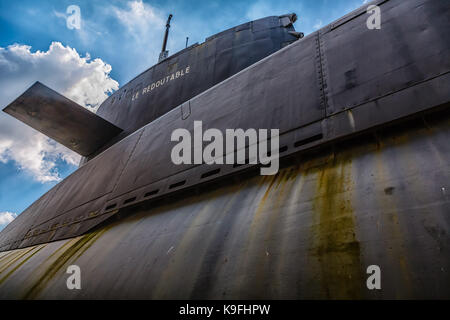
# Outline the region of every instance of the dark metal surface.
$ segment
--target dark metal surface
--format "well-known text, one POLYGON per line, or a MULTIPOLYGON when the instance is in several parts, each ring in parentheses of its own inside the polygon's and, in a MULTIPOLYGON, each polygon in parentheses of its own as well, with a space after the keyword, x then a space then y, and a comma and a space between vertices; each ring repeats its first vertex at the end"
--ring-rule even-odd
POLYGON ((65 146, 79 154, 85 156, 89 156, 103 146, 114 137, 118 135, 122 130, 114 125, 63 96, 47 87, 40 82, 36 82, 18 98, 6 107, 3 111, 7 113, 65 146))
MULTIPOLYGON (((432 4, 425 0, 416 0, 412 1, 378 1, 381 5, 383 23, 380 30, 370 30, 361 26, 365 25, 368 16, 363 7, 338 25, 333 24, 322 29, 319 36, 326 89, 326 101, 327 115, 335 114, 344 110, 352 109, 370 101, 386 96, 429 80, 449 72, 450 68, 450 40, 443 30, 447 30, 450 26, 449 19, 449 1, 436 1, 432 4)), ((409 108, 408 104, 402 104, 396 108, 409 108)))
MULTIPOLYGON (((33 278, 41 289, 28 289, 26 297, 71 297, 57 278, 27 274, 29 268, 11 272, 10 267, 32 254, 30 265, 45 272, 53 262, 61 269, 67 261, 41 262, 60 247, 82 250, 69 258, 88 269, 94 288, 81 292, 79 297, 237 298, 282 297, 373 297, 347 278, 362 277, 365 266, 378 257, 395 286, 389 287, 383 297, 449 297, 447 273, 438 273, 440 267, 448 271, 449 256, 448 185, 449 177, 448 118, 450 101, 450 39, 446 34, 450 27, 450 2, 428 0, 378 1, 384 16, 381 30, 369 30, 366 26, 365 8, 358 9, 334 23, 284 48, 230 77, 238 68, 230 57, 244 55, 247 49, 228 49, 240 32, 252 29, 246 35, 262 36, 261 48, 272 48, 267 37, 283 19, 273 17, 242 25, 214 36, 202 45, 203 71, 196 75, 205 77, 206 91, 191 81, 174 81, 169 90, 155 91, 121 109, 108 100, 102 110, 109 121, 129 130, 144 126, 92 159, 30 207, 0 233, 0 252, 80 235, 117 212, 139 212, 134 216, 78 238, 3 254, 0 263, 8 276, 0 275, 1 296, 21 296, 10 288, 22 277, 33 278), (336 151, 310 160, 301 160, 296 167, 282 170, 276 177, 241 177, 251 165, 174 165, 170 159, 171 148, 170 135, 175 128, 192 129, 195 120, 203 120, 203 128, 280 128, 280 147, 284 147, 282 159, 308 149, 333 145, 336 151), (402 133, 386 133, 386 138, 373 143, 365 135, 358 145, 341 143, 342 139, 376 130, 411 117, 422 119, 426 113, 442 110, 440 123, 424 122, 425 127, 406 127, 402 133), (220 187, 218 182, 214 190, 201 195, 179 196, 177 192, 211 181, 230 182, 229 175, 238 173, 243 185, 220 187), (155 200, 148 209, 122 209, 150 199, 155 200), (109 264, 100 284, 92 271, 109 264), (168 107, 148 110, 154 100, 168 107), (219 168, 218 174, 203 179, 204 174, 219 168), (210 88, 216 77, 229 78, 210 88), (174 92, 182 92, 178 107, 175 103, 174 92), (131 264, 143 272, 128 272, 131 264), (118 287, 126 289, 110 290, 115 280, 118 287), (177 249, 176 257, 171 257, 172 247, 177 249), (188 276, 181 270, 194 270, 188 276)), ((147 71, 115 94, 116 98, 135 85, 137 79, 148 77, 149 83, 166 75, 168 66, 163 62, 147 71)), ((190 65, 194 73, 192 52, 167 59, 179 63, 173 70, 190 65)))
POLYGON ((116 186, 119 178, 123 171, 136 144, 140 137, 140 133, 136 133, 128 137, 126 141, 119 142, 97 157, 95 161, 88 162, 52 189, 37 202, 17 217, 17 222, 9 225, 0 233, 1 248, 9 247, 14 248, 20 246, 33 244, 37 241, 43 242, 75 235, 87 230, 86 225, 92 226, 93 221, 100 222, 110 214, 100 211, 106 202, 108 194, 112 192, 116 186))
MULTIPOLYGON (((442 35, 450 26, 446 13, 450 13, 450 2, 416 0, 405 2, 392 0, 381 4, 387 18, 383 26, 388 32, 379 37, 370 35, 381 31, 366 29, 362 8, 352 13, 338 23, 326 27, 264 59, 177 107, 118 143, 90 161, 56 187, 56 193, 45 207, 32 208, 11 224, 21 224, 21 233, 9 232, 6 228, 0 235, 0 250, 64 238, 68 234, 78 234, 64 224, 78 217, 74 224, 82 226, 91 221, 92 212, 102 215, 114 210, 168 194, 247 169, 250 165, 236 167, 232 165, 174 165, 170 159, 171 149, 175 143, 170 141, 171 132, 179 127, 192 131, 194 120, 203 120, 203 129, 216 128, 223 131, 228 128, 280 128, 280 145, 283 149, 282 157, 373 128, 447 104, 450 100, 450 40, 442 35), (350 52, 340 54, 351 47, 363 47, 366 54, 359 58, 350 52), (36 209, 41 212, 36 220, 27 219, 36 209), (434 45, 430 48, 421 49, 430 39, 434 45), (403 31, 391 31, 402 23, 403 31), (430 67, 426 69, 422 62, 428 60, 430 67), (204 178, 211 170, 216 170, 215 174, 204 178), (434 64, 437 52, 441 58, 434 64), (57 232, 53 232, 51 225, 56 225, 57 232), (421 68, 427 71, 418 72, 421 68)), ((254 29, 265 28, 263 23, 276 23, 273 17, 252 24, 254 29)), ((227 31, 215 37, 222 40, 233 34, 227 31)))
POLYGON ((305 155, 289 162, 276 176, 240 175, 202 188, 120 211, 121 219, 78 237, 0 253, 0 298, 33 299, 189 299, 357 299, 450 299, 450 159, 450 116, 449 112, 426 116, 418 121, 381 129, 374 135, 368 134, 316 154, 305 155), (381 290, 367 290, 367 266, 376 264, 381 267, 381 290), (68 290, 66 286, 68 265, 78 265, 81 270, 81 290, 68 290))
POLYGON ((287 24, 286 20, 295 21, 295 14, 281 16, 273 16, 246 23, 224 31, 210 37, 203 43, 193 45, 171 56, 142 73, 108 98, 100 107, 97 114, 119 127, 124 129, 124 133, 120 137, 120 139, 154 120, 186 101, 267 56, 277 51, 286 45, 298 39, 288 32, 295 31, 292 23, 287 24), (156 83, 160 80, 165 80, 169 76, 169 81, 157 87, 156 83), (151 86, 155 82, 155 87, 151 91, 151 86), (172 73, 176 78, 170 80, 172 73), (189 73, 185 71, 189 66, 189 73), (146 92, 145 88, 150 88, 146 92), (138 94, 137 98, 133 99, 138 94))

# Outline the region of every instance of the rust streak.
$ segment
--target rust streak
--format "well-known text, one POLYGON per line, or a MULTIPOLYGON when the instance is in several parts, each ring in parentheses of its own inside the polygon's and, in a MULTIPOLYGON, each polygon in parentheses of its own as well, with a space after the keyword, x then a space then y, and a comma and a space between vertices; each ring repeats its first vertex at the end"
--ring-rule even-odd
POLYGON ((33 299, 45 288, 47 284, 70 259, 75 260, 83 254, 108 228, 105 228, 99 231, 92 232, 83 236, 72 245, 59 256, 56 261, 51 264, 46 270, 43 275, 39 278, 23 297, 25 299, 33 299))
POLYGON ((45 245, 37 246, 32 249, 39 248, 36 250, 22 261, 9 272, 3 277, 0 280, 0 285, 12 274, 26 262, 37 253, 44 248, 47 244, 43 244, 45 245))
POLYGON ((362 292, 363 276, 360 259, 360 245, 355 233, 355 222, 350 197, 346 189, 351 182, 351 178, 346 171, 350 161, 346 162, 340 161, 339 163, 326 166, 320 173, 317 189, 318 195, 315 199, 314 206, 315 212, 313 228, 313 245, 310 253, 317 258, 320 267, 318 276, 321 282, 324 297, 334 299, 353 299, 361 298, 362 292))

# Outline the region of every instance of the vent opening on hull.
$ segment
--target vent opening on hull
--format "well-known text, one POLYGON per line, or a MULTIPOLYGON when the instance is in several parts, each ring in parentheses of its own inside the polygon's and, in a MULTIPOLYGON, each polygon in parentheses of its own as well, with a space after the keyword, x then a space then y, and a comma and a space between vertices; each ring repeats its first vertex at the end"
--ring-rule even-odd
POLYGON ((153 190, 149 192, 147 192, 144 196, 144 198, 146 198, 156 194, 159 192, 159 189, 155 189, 157 190, 153 190))
POLYGON ((133 198, 130 198, 124 201, 123 203, 124 205, 135 201, 136 199, 136 197, 131 197, 133 198))
POLYGON ((116 204, 112 204, 108 206, 105 208, 105 212, 106 211, 110 210, 116 207, 116 204))
POLYGON ((173 184, 169 186, 169 189, 171 189, 182 186, 183 185, 186 183, 186 180, 184 180, 173 184))
POLYGON ((323 134, 321 133, 316 135, 315 135, 311 137, 301 140, 298 141, 294 143, 294 147, 299 147, 303 145, 305 145, 312 142, 319 140, 323 138, 323 134))
POLYGON ((220 172, 220 168, 218 168, 213 170, 212 170, 202 174, 201 177, 201 179, 209 177, 219 173, 220 172))
POLYGON ((282 153, 287 151, 288 150, 288 146, 283 146, 279 148, 279 153, 282 153))

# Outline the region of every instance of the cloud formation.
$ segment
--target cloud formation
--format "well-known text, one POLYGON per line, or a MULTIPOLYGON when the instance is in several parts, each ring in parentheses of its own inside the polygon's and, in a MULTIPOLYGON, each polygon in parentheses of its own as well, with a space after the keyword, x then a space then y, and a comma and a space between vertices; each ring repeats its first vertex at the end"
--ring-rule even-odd
POLYGON ((128 1, 124 7, 112 6, 108 13, 124 27, 123 31, 127 38, 132 40, 122 44, 127 52, 131 52, 134 57, 132 66, 129 67, 135 70, 135 75, 143 71, 152 65, 157 62, 157 58, 159 54, 162 36, 165 28, 166 17, 166 13, 161 11, 154 7, 139 0, 134 1, 128 1))
POLYGON ((301 3, 296 3, 293 5, 290 3, 286 4, 285 2, 276 2, 265 0, 258 0, 250 5, 246 13, 246 18, 249 20, 254 20, 263 18, 267 16, 279 15, 286 14, 293 12, 298 13, 302 7, 301 3), (293 7, 296 10, 292 10, 293 7))
POLYGON ((130 33, 139 39, 144 39, 148 37, 147 31, 153 29, 157 29, 162 30, 165 25, 162 13, 155 8, 149 5, 144 3, 140 0, 136 1, 131 1, 127 3, 127 9, 120 9, 114 6, 113 10, 118 19, 127 27, 130 33))
POLYGON ((5 227, 17 217, 17 214, 10 212, 0 212, 0 230, 1 230, 5 227))
MULTIPOLYGON (((107 98, 108 94, 118 89, 119 84, 109 76, 112 67, 100 59, 91 60, 89 53, 83 57, 74 49, 54 41, 46 52, 38 51, 32 52, 30 46, 17 44, 11 45, 5 48, 0 47, 0 108, 4 107, 15 99, 36 81, 41 82, 90 110, 95 112, 101 103, 107 98)), ((0 162, 14 161, 18 168, 25 171, 31 175, 33 179, 42 183, 61 180, 55 163, 60 160, 73 165, 77 165, 79 161, 79 156, 68 149, 18 121, 2 113, 0 117, 0 162)))
POLYGON ((320 29, 323 25, 323 21, 321 20, 317 20, 313 27, 315 29, 313 30, 317 30, 320 29))

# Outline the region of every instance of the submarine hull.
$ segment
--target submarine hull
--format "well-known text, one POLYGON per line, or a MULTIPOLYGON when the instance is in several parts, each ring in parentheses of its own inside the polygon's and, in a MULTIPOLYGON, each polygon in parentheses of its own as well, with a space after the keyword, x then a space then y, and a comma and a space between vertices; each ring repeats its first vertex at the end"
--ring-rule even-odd
POLYGON ((32 299, 97 299, 106 298, 179 299, 277 299, 341 299, 450 298, 450 215, 450 144, 450 73, 449 2, 428 0, 378 0, 371 3, 380 6, 383 14, 381 31, 366 28, 366 7, 360 8, 318 31, 279 50, 179 105, 121 140, 90 160, 31 206, 0 233, 0 297, 32 299), (214 164, 176 165, 170 159, 170 133, 181 127, 192 133, 194 121, 203 121, 204 128, 279 128, 281 170, 274 176, 260 176, 258 167, 252 164, 239 166, 214 164), (70 264, 81 267, 81 290, 68 290, 66 269, 70 264), (381 269, 381 289, 371 290, 367 285, 369 267, 374 265, 381 269))
POLYGON ((220 186, 214 185, 136 207, 129 208, 120 213, 121 217, 82 236, 0 253, 0 298, 39 299, 351 299, 411 299, 450 298, 450 240, 450 211, 449 114, 441 112, 357 138, 342 145, 290 159, 276 176, 263 177, 250 172, 243 176, 231 177, 220 186), (381 290, 370 290, 366 287, 367 269, 372 264, 381 268, 381 290), (81 270, 81 290, 67 290, 68 265, 78 265, 81 270))

